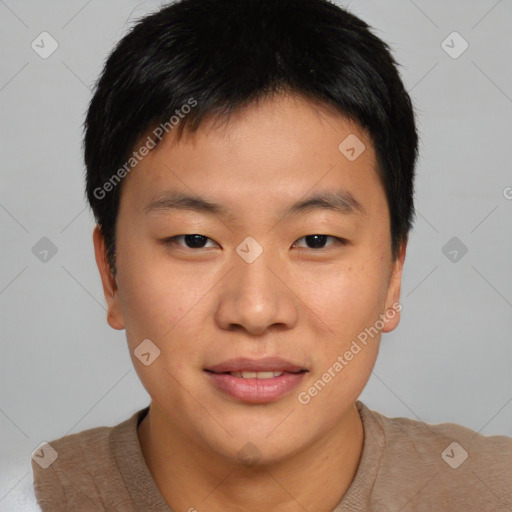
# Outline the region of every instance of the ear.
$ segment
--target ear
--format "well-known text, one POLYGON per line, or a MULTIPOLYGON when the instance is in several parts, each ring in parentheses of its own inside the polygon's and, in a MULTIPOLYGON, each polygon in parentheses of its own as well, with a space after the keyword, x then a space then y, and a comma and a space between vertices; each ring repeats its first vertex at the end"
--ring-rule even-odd
POLYGON ((96 225, 93 234, 93 239, 96 261, 101 278, 108 311, 107 321, 111 327, 117 330, 121 330, 125 328, 124 319, 119 299, 119 294, 116 279, 111 272, 108 263, 106 255, 106 247, 104 237, 100 226, 96 225))
POLYGON ((401 304, 399 304, 401 289, 402 274, 408 240, 407 240, 400 246, 399 256, 393 264, 386 301, 386 309, 384 313, 384 326, 381 332, 389 332, 395 329, 398 325, 400 321, 400 312, 402 308, 401 304))

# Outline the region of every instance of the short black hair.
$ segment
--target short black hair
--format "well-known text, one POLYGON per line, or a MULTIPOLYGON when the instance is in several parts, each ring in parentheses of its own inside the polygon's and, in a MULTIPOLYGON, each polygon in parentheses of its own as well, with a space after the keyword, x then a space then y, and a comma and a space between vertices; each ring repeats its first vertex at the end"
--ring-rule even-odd
POLYGON ((397 258, 402 243, 407 241, 414 217, 414 178, 418 147, 418 139, 412 103, 399 76, 398 66, 387 44, 371 32, 369 24, 328 0, 179 0, 137 20, 107 58, 101 74, 96 83, 84 124, 84 159, 86 167, 86 195, 105 240, 107 260, 115 276, 116 223, 123 178, 136 163, 134 156, 135 145, 147 131, 159 125, 169 132, 176 123, 178 139, 185 128, 194 132, 206 117, 212 115, 228 118, 230 114, 254 101, 279 93, 291 93, 333 108, 347 119, 354 121, 369 134, 376 152, 379 177, 385 191, 390 214, 390 228, 393 261, 397 258))

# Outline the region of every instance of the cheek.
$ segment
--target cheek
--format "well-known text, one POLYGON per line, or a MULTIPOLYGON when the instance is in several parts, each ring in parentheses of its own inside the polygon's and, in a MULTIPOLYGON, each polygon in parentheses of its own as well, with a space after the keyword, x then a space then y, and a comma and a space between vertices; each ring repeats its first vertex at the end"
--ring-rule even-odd
POLYGON ((319 398, 311 401, 311 412, 320 415, 325 415, 327 411, 339 411, 341 405, 351 403, 359 397, 369 379, 378 355, 381 333, 375 329, 375 324, 379 317, 385 296, 384 292, 385 280, 382 276, 382 266, 366 264, 351 265, 325 281, 324 293, 317 296, 316 310, 321 312, 323 322, 333 331, 326 336, 320 336, 316 344, 316 371, 310 384, 315 388, 311 391, 318 394, 319 398))
POLYGON ((386 288, 385 269, 378 258, 367 259, 359 258, 360 262, 349 263, 328 269, 317 270, 314 275, 306 276, 301 283, 301 298, 330 329, 345 339, 351 335, 357 335, 360 330, 375 322, 384 307, 387 289, 386 288))
POLYGON ((143 386, 156 402, 164 404, 174 397, 172 390, 180 389, 175 380, 183 381, 182 372, 187 366, 193 364, 197 355, 197 343, 193 340, 194 325, 199 325, 196 312, 192 307, 199 299, 187 292, 191 287, 184 287, 177 277, 169 275, 164 277, 155 267, 143 271, 143 263, 140 259, 138 264, 131 264, 130 273, 124 274, 120 294, 125 322, 126 337, 133 365, 143 386), (147 366, 140 357, 143 352, 137 347, 149 347, 143 351, 151 353, 150 358, 155 357, 147 366), (141 345, 143 340, 150 340, 151 344, 141 345))
POLYGON ((119 269, 120 281, 120 295, 125 323, 126 335, 133 362, 142 381, 152 387, 159 387, 171 377, 165 371, 175 374, 181 374, 185 367, 196 364, 199 356, 201 343, 200 326, 204 325, 204 298, 211 286, 205 277, 192 272, 185 272, 169 265, 163 259, 147 258, 141 253, 128 265, 119 269), (158 358, 149 366, 142 365, 133 353, 144 339, 150 339, 160 350, 158 358))
POLYGON ((118 267, 118 281, 120 301, 125 321, 127 338, 131 345, 141 341, 146 338, 158 340, 178 323, 185 313, 187 296, 182 284, 171 272, 171 268, 165 268, 160 261, 156 260, 150 252, 135 248, 127 247, 126 252, 130 257, 124 259, 118 267))

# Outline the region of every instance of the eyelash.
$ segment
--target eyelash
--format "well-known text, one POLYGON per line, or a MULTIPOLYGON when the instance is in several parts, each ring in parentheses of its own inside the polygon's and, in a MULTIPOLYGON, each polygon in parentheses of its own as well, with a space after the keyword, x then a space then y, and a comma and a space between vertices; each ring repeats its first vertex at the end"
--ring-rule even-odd
MULTIPOLYGON (((336 243, 320 248, 300 248, 307 250, 316 252, 328 250, 330 246, 331 247, 338 245, 347 245, 348 241, 342 238, 330 235, 326 235, 318 233, 314 234, 303 236, 296 241, 301 240, 311 236, 324 236, 333 239, 336 243)), ((207 237, 196 233, 193 234, 179 235, 162 240, 165 246, 181 245, 176 242, 176 240, 186 236, 190 236, 195 235, 200 236, 208 240, 212 240, 207 237)), ((186 249, 193 251, 204 249, 204 247, 199 248, 195 248, 183 247, 186 249)))

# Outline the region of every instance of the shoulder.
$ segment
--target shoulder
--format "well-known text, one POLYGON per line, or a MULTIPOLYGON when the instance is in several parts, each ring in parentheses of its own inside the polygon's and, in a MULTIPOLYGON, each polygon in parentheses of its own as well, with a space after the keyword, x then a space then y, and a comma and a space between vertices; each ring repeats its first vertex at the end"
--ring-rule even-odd
POLYGON ((118 491, 125 488, 120 474, 112 446, 113 433, 131 440, 136 433, 136 423, 143 409, 126 420, 112 427, 105 426, 93 428, 42 443, 32 453, 31 462, 35 494, 42 509, 55 511, 68 510, 72 507, 81 507, 88 506, 92 509, 104 510, 105 502, 109 495, 109 488, 118 491))
POLYGON ((453 507, 469 503, 478 510, 495 510, 511 505, 512 467, 512 438, 505 436, 485 436, 466 427, 452 423, 432 424, 407 418, 390 418, 368 408, 361 403, 358 407, 365 426, 373 432, 382 448, 382 456, 374 490, 377 497, 388 495, 391 489, 403 497, 401 501, 413 510, 415 503, 449 504, 453 507))
POLYGON ((402 417, 391 418, 363 406, 379 427, 387 443, 387 450, 391 453, 400 450, 410 450, 420 456, 425 456, 433 453, 431 449, 442 448, 442 452, 434 452, 451 467, 461 465, 467 460, 475 463, 479 461, 488 462, 491 457, 497 466, 501 468, 500 463, 505 462, 510 463, 511 459, 506 458, 512 456, 512 438, 507 436, 485 436, 462 425, 451 423, 432 424, 425 422, 402 417), (457 459, 450 461, 450 457, 457 459))
POLYGON ((94 468, 100 471, 108 469, 108 440, 111 427, 98 427, 42 443, 33 451, 31 461, 35 493, 39 503, 43 507, 50 507, 58 511, 78 500, 94 501, 94 483, 92 473, 87 469, 94 468))

